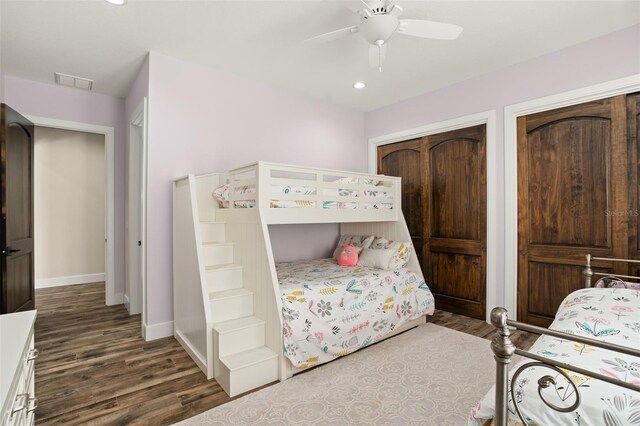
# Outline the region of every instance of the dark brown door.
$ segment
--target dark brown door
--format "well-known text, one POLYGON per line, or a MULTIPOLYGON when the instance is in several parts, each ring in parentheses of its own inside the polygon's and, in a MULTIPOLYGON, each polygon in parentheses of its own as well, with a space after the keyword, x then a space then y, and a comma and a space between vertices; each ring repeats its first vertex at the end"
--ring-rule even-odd
POLYGON ((0 153, 2 222, 0 228, 0 238, 2 274, 2 289, 0 303, 1 314, 34 309, 33 198, 33 169, 34 129, 33 124, 9 107, 1 104, 0 123, 0 153))
MULTIPOLYGON (((602 257, 626 258, 629 254, 628 243, 632 228, 628 225, 630 205, 628 181, 629 157, 626 136, 626 101, 624 95, 518 118, 518 320, 548 327, 564 297, 582 286, 581 273, 587 253, 602 257)), ((619 264, 614 270, 609 262, 597 262, 600 270, 628 273, 626 266, 619 264)))
POLYGON ((427 215, 426 219, 424 252, 427 266, 425 273, 425 278, 436 299, 436 306, 440 309, 485 320, 486 290, 486 145, 485 126, 483 125, 424 137, 427 160, 425 166, 426 184, 424 188, 427 215))
MULTIPOLYGON (((627 96, 627 141, 629 164, 629 197, 630 211, 628 217, 630 230, 629 233, 629 257, 633 259, 640 259, 640 207, 639 203, 640 197, 640 187, 639 183, 640 167, 640 163, 638 155, 640 151, 640 92, 627 96)), ((640 267, 637 266, 630 270, 631 275, 640 276, 640 267)))
POLYGON ((486 287, 486 191, 485 126, 478 126, 384 146, 378 148, 378 169, 380 173, 402 177, 402 207, 425 278, 436 299, 436 305, 439 309, 485 319, 486 287))
POLYGON ((423 210, 422 193, 423 189, 422 144, 421 139, 407 141, 378 147, 378 172, 390 176, 397 176, 402 178, 402 208, 417 256, 423 270, 425 269, 423 261, 423 210))

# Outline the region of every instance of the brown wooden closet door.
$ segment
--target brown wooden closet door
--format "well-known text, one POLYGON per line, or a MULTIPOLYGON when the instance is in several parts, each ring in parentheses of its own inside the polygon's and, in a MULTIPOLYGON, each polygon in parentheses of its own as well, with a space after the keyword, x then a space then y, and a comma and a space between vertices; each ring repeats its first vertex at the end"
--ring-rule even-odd
MULTIPOLYGON (((624 258, 628 256, 628 237, 629 229, 625 212, 629 209, 627 178, 628 164, 626 134, 626 112, 624 96, 612 98, 540 113, 518 118, 518 320, 548 327, 563 297, 582 286, 581 274, 587 252, 596 256, 624 258)), ((595 265, 612 271, 611 264, 599 262, 595 265)), ((616 266, 615 272, 627 273, 625 265, 616 266)))
POLYGON ((0 300, 0 313, 6 313, 34 309, 34 263, 33 250, 34 246, 33 233, 33 169, 34 129, 33 124, 9 107, 2 103, 0 114, 0 161, 1 179, 0 202, 2 209, 2 222, 0 228, 0 263, 2 267, 2 290, 0 300))
MULTIPOLYGON (((629 202, 630 210, 628 216, 628 220, 630 229, 629 234, 629 257, 633 259, 640 259, 640 207, 639 203, 640 197, 640 187, 639 183, 640 167, 640 158, 637 156, 640 151, 640 92, 626 96, 627 106, 627 141, 629 164, 629 202)), ((631 275, 640 276, 640 268, 636 265, 630 269, 631 275)))
POLYGON ((422 192, 422 176, 421 139, 407 141, 378 147, 378 173, 390 176, 402 177, 402 208, 417 256, 423 270, 424 270, 423 257, 423 215, 422 192))
POLYGON ((486 285, 486 131, 483 125, 425 137, 425 173, 428 183, 423 187, 427 214, 425 225, 426 241, 424 247, 427 267, 425 273, 427 282, 435 297, 438 309, 483 319, 485 319, 486 285))

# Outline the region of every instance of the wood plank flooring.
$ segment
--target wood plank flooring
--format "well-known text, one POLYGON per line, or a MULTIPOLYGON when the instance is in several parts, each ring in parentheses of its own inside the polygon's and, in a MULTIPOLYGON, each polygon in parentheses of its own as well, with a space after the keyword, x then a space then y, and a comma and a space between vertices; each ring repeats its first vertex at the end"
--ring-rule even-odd
POLYGON ((38 312, 35 329, 36 346, 41 353, 36 362, 36 394, 40 402, 35 414, 37 425, 64 424, 102 424, 117 425, 140 424, 159 425, 172 423, 231 400, 215 381, 207 381, 205 376, 173 337, 147 342, 141 337, 140 315, 130 316, 123 305, 105 306, 104 283, 42 289, 36 290, 36 308, 38 312))
MULTIPOLYGON (((173 337, 147 342, 141 338, 140 315, 130 316, 123 305, 104 306, 104 283, 98 283, 36 290, 36 306, 38 313, 35 329, 36 346, 41 353, 36 362, 36 394, 39 400, 39 406, 36 411, 36 424, 41 425, 65 424, 126 425, 167 425, 202 412, 231 400, 215 381, 209 381, 173 337)), ((493 327, 482 321, 437 310, 431 322, 481 337, 490 339, 494 332, 493 327)), ((537 336, 519 331, 513 339, 527 349, 537 336)))
MULTIPOLYGON (((438 310, 435 313, 429 320, 429 322, 435 324, 489 340, 493 339, 497 332, 493 326, 481 320, 438 310)), ((511 339, 517 347, 527 351, 539 336, 538 334, 530 333, 520 330, 512 331, 511 339)))

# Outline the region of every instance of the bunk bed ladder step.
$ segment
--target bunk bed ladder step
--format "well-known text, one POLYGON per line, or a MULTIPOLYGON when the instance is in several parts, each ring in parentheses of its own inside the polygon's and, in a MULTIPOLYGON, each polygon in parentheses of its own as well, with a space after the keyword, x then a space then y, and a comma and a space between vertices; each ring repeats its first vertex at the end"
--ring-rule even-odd
POLYGON ((220 358, 262 347, 265 343, 265 322, 254 316, 250 316, 214 324, 213 330, 214 352, 214 370, 218 372, 223 371, 220 358))
POLYGON ((250 316, 219 323, 214 326, 214 332, 217 336, 218 350, 219 357, 227 356, 264 346, 265 340, 264 334, 265 330, 265 322, 254 316, 250 316))
POLYGON ((212 266, 229 264, 233 264, 233 244, 229 243, 214 243, 211 242, 207 243, 202 243, 204 262, 205 266, 212 266))
POLYGON ((225 226, 225 222, 200 222, 200 229, 201 241, 204 243, 222 243, 226 241, 225 226))
POLYGON ((210 293, 234 289, 238 289, 243 287, 243 271, 242 266, 233 264, 224 264, 226 265, 207 266, 205 269, 207 287, 210 293))
POLYGON ((213 322, 216 323, 253 315, 253 293, 243 288, 233 289, 210 293, 210 300, 213 322))
POLYGON ((232 397, 264 385, 278 380, 278 355, 269 348, 262 346, 262 347, 246 351, 220 358, 221 363, 220 374, 216 376, 216 380, 227 393, 232 397))

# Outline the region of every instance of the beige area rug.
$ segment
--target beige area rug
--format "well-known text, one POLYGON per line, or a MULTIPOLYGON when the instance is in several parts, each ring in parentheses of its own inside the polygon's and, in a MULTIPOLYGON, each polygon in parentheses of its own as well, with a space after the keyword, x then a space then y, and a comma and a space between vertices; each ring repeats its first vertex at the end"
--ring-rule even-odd
POLYGON ((464 425, 472 408, 490 388, 494 381, 495 367, 489 341, 435 325, 427 324, 397 336, 259 391, 217 407, 180 423, 181 426, 196 425, 464 425))

